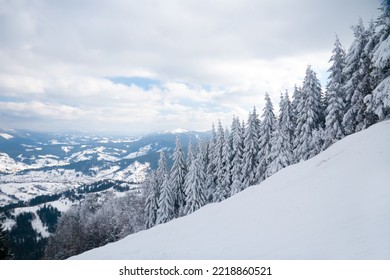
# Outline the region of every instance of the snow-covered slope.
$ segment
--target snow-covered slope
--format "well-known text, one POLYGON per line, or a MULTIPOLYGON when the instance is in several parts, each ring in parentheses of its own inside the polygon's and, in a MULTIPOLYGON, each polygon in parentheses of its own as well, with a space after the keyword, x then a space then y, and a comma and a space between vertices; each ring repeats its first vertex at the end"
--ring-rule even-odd
POLYGON ((73 259, 390 259, 390 121, 378 124, 360 133, 347 137, 312 159, 286 168, 258 185, 253 186, 221 203, 208 205, 193 214, 127 237, 120 241, 81 254, 73 259))

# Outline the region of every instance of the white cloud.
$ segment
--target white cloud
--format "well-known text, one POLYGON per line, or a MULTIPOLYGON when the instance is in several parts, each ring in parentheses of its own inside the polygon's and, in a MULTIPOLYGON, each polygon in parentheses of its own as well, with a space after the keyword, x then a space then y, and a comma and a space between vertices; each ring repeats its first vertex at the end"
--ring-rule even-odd
POLYGON ((307 63, 311 64, 324 81, 335 32, 347 46, 353 37, 349 27, 361 16, 366 20, 376 13, 379 2, 363 0, 347 0, 313 1, 309 0, 225 1, 172 0, 162 1, 91 1, 3 0, 0 9, 0 36, 2 40, 0 48, 0 105, 2 109, 0 126, 49 129, 113 130, 127 133, 183 127, 190 129, 208 129, 211 122, 221 118, 227 126, 233 114, 246 118, 247 111, 254 106, 262 107, 265 91, 269 92, 276 106, 279 101, 279 93, 302 81, 307 63), (115 83, 106 77, 130 77, 135 76, 148 77, 162 82, 147 89, 135 85, 131 86, 115 83))

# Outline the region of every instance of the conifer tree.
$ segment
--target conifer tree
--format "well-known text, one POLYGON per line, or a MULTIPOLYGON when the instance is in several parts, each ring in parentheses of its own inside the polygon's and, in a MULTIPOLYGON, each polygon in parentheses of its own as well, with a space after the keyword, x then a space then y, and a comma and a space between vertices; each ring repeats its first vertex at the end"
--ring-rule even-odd
POLYGON ((374 86, 373 93, 365 97, 365 102, 367 106, 367 110, 370 114, 372 112, 377 115, 379 120, 382 120, 390 116, 390 54, 390 5, 388 1, 384 0, 380 8, 381 12, 376 25, 377 32, 375 34, 376 38, 374 40, 375 45, 372 51, 372 56, 373 68, 372 75, 374 86))
POLYGON ((258 165, 257 168, 257 178, 258 182, 264 180, 267 176, 267 169, 270 163, 271 143, 272 136, 275 130, 276 117, 275 117, 273 109, 273 105, 269 96, 266 92, 265 99, 266 103, 263 110, 262 121, 260 126, 259 149, 257 156, 258 165))
POLYGON ((185 205, 185 200, 184 185, 185 177, 187 173, 187 168, 186 163, 179 136, 176 136, 176 144, 173 156, 173 164, 171 169, 170 178, 170 184, 172 188, 172 192, 173 196, 175 217, 178 217, 182 211, 185 205))
POLYGON ((259 149, 259 133, 260 121, 256 112, 256 108, 254 108, 252 113, 250 113, 248 119, 247 124, 244 135, 244 145, 243 162, 242 175, 243 187, 244 189, 249 186, 254 184, 258 181, 256 177, 257 165, 258 165, 256 156, 257 156, 259 149))
POLYGON ((292 152, 292 147, 294 138, 295 124, 295 120, 292 106, 287 89, 285 93, 285 95, 281 94, 279 106, 279 113, 278 124, 280 131, 283 135, 286 140, 286 147, 287 145, 292 152))
POLYGON ((159 183, 158 183, 156 171, 152 171, 146 179, 143 185, 146 190, 145 211, 145 228, 147 229, 153 227, 156 223, 157 218, 158 204, 160 193, 159 183))
POLYGON ((6 230, 4 229, 2 224, 0 224, 0 260, 6 260, 11 258, 11 255, 9 247, 8 236, 6 230))
POLYGON ((214 124, 212 124, 212 136, 208 144, 208 152, 207 154, 208 156, 206 172, 206 183, 205 190, 206 200, 207 202, 211 202, 215 199, 213 197, 216 191, 217 179, 217 175, 215 163, 216 153, 216 145, 217 137, 214 124))
POLYGON ((221 162, 218 172, 218 178, 219 182, 217 183, 217 187, 214 199, 214 202, 218 202, 222 201, 230 196, 231 178, 231 146, 229 134, 229 130, 225 130, 223 137, 222 147, 221 162))
POLYGON ((166 174, 165 172, 164 177, 162 184, 160 188, 161 189, 158 204, 157 216, 156 220, 156 224, 160 224, 165 223, 171 220, 175 217, 174 204, 174 200, 172 190, 170 183, 169 177, 167 173, 166 174))
POLYGON ((278 124, 272 136, 271 145, 271 151, 269 156, 270 160, 269 164, 266 171, 266 177, 268 177, 275 173, 281 169, 290 165, 291 164, 292 154, 291 146, 286 136, 282 132, 278 124))
POLYGON ((338 140, 345 136, 343 125, 343 117, 345 109, 345 104, 343 96, 343 90, 342 88, 345 82, 345 77, 343 73, 343 70, 345 66, 345 52, 336 34, 336 39, 330 62, 333 62, 331 67, 328 69, 329 74, 327 88, 327 97, 328 103, 326 111, 325 127, 324 140, 324 149, 325 149, 338 140))
POLYGON ((232 165, 232 183, 230 193, 231 196, 243 190, 242 173, 241 174, 242 169, 243 159, 243 128, 240 123, 238 116, 237 118, 233 118, 231 129, 232 141, 232 155, 231 153, 232 161, 231 159, 232 165))
POLYGON ((368 73, 369 71, 369 60, 364 51, 366 45, 368 41, 368 33, 365 29, 361 18, 359 23, 353 27, 355 39, 348 52, 346 58, 346 65, 343 72, 346 78, 346 82, 343 88, 346 94, 345 98, 346 102, 346 111, 343 118, 343 124, 346 134, 350 134, 358 131, 364 128, 364 114, 366 107, 364 100, 365 96, 371 93, 370 90, 370 82, 368 73))
POLYGON ((189 167, 191 165, 192 161, 194 158, 194 154, 192 142, 191 137, 189 140, 187 151, 187 160, 186 165, 189 167))
POLYGON ((215 192, 213 195, 213 202, 217 202, 221 201, 223 196, 224 196, 225 170, 225 165, 223 153, 223 149, 225 144, 225 139, 224 130, 220 121, 219 120, 217 131, 217 138, 216 138, 214 158, 213 160, 215 168, 215 176, 217 179, 216 181, 215 192))
POLYGON ((186 176, 185 183, 186 204, 184 210, 184 215, 190 214, 197 210, 206 204, 205 190, 204 188, 206 179, 206 175, 204 171, 203 159, 202 158, 202 153, 199 152, 192 162, 188 172, 186 176))
POLYGON ((313 156, 318 149, 321 141, 320 136, 320 132, 323 122, 323 113, 322 96, 320 83, 316 76, 316 74, 309 65, 306 71, 306 75, 304 80, 300 99, 297 108, 297 125, 294 143, 295 150, 294 151, 294 156, 296 161, 305 160, 313 156))
POLYGON ((158 167, 156 173, 158 185, 161 186, 165 179, 165 175, 168 174, 168 169, 165 154, 164 150, 161 150, 160 153, 160 157, 158 163, 158 167))

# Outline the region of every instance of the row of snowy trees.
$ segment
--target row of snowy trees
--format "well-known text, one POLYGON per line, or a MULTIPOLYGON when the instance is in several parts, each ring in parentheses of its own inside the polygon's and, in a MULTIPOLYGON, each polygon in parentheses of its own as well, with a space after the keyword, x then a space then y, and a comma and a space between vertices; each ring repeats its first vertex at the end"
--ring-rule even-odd
POLYGON ((324 94, 315 72, 308 65, 302 87, 295 87, 291 101, 287 91, 280 96, 279 115, 275 115, 272 102, 268 94, 265 95, 265 106, 260 120, 255 107, 249 115, 246 123, 240 121, 237 117, 233 118, 230 130, 224 129, 220 121, 216 129, 212 127, 212 138, 208 141, 199 142, 195 152, 190 145, 186 158, 178 137, 173 157, 172 170, 168 169, 164 152, 161 151, 158 169, 152 172, 144 184, 148 191, 146 201, 146 228, 166 222, 180 216, 190 214, 208 203, 221 201, 241 191, 251 185, 256 184, 288 165, 309 159, 345 136, 363 129, 390 115, 390 10, 385 1, 382 6, 380 17, 366 29, 361 21, 353 28, 355 39, 346 53, 337 37, 330 61, 329 77, 324 94))
POLYGON ((145 222, 144 217, 144 195, 133 193, 129 193, 122 197, 115 197, 112 193, 108 193, 102 196, 95 194, 88 195, 84 201, 79 205, 71 207, 67 212, 63 213, 57 224, 57 228, 54 234, 49 237, 47 245, 45 249, 45 259, 64 259, 83 252, 118 240, 128 235, 144 229, 145 222))

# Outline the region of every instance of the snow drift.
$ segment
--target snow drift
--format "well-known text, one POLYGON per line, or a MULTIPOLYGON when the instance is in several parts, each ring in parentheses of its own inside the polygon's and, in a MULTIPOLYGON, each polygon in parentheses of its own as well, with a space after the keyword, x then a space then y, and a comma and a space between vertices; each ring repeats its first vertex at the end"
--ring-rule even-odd
POLYGON ((127 237, 117 242, 84 253, 72 259, 390 259, 390 120, 378 124, 364 131, 345 138, 310 160, 285 168, 258 185, 251 187, 229 199, 217 204, 210 204, 190 215, 127 237))

